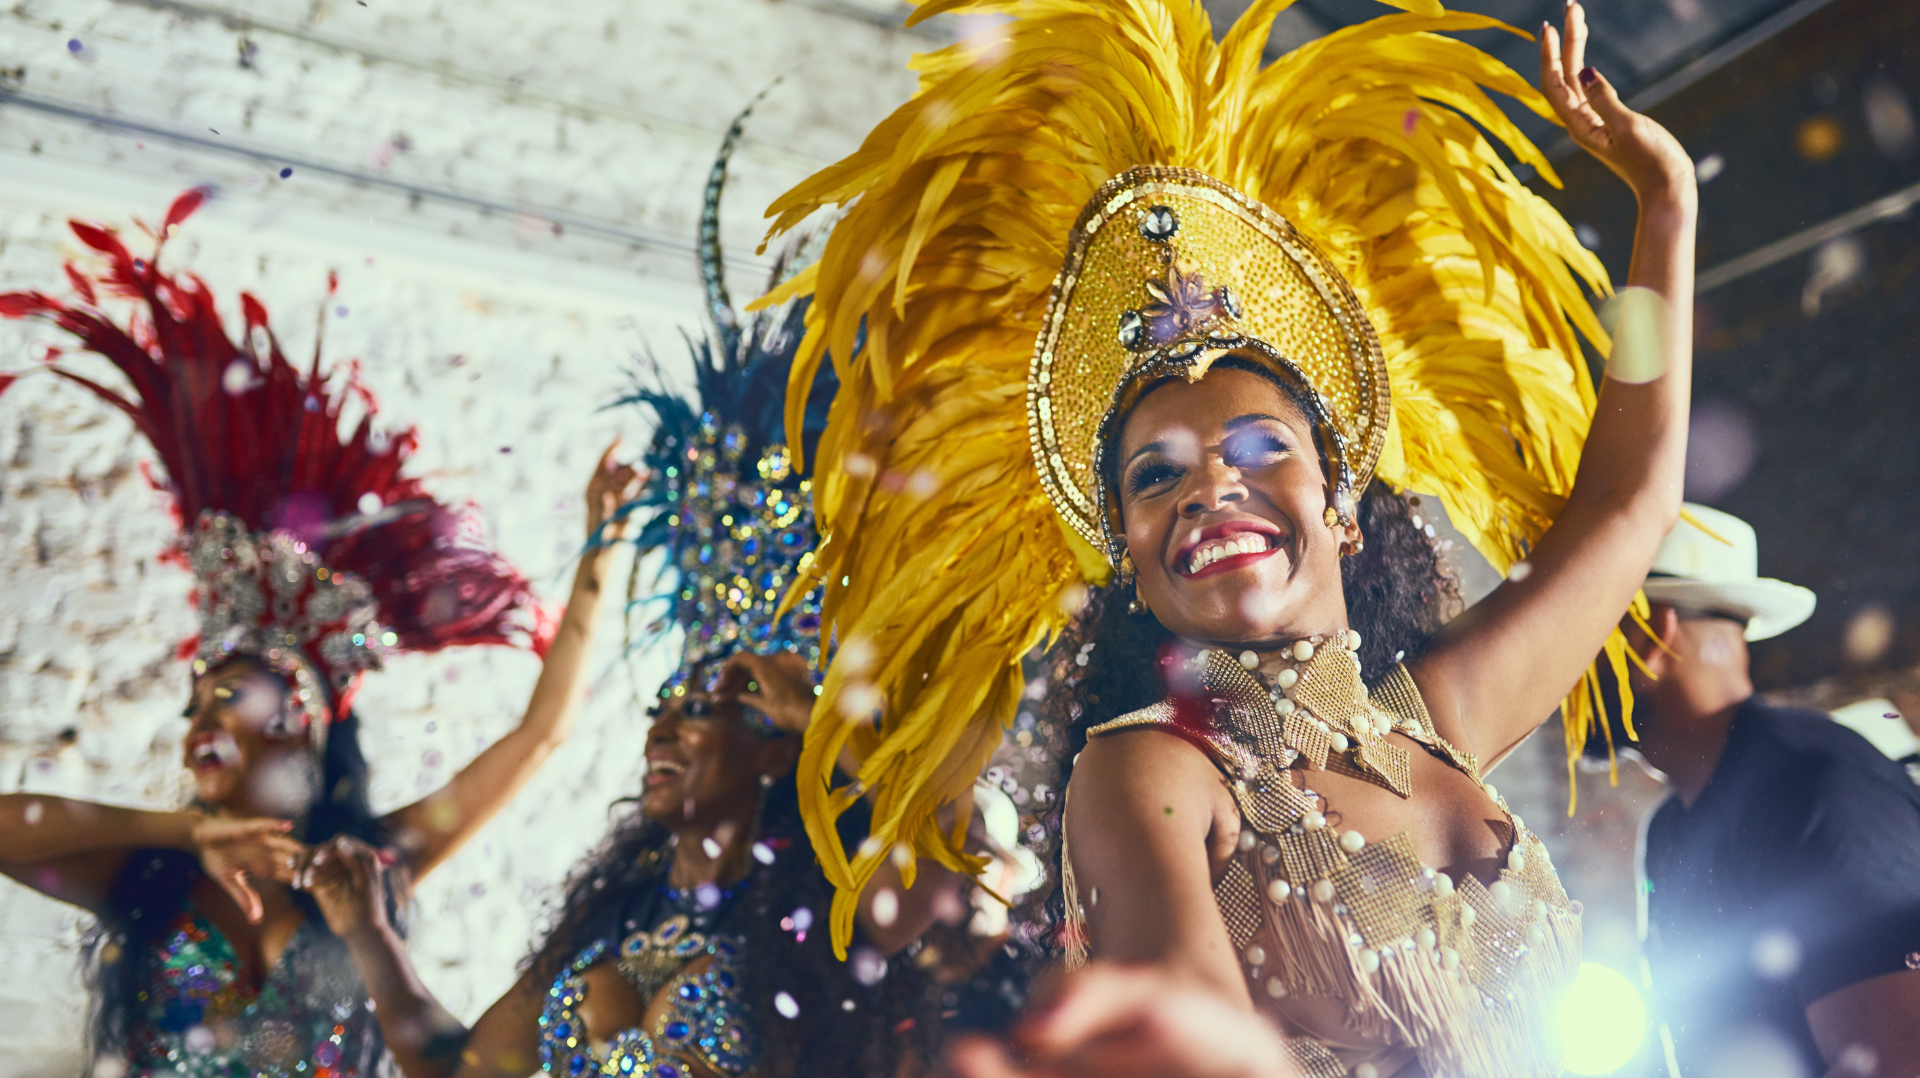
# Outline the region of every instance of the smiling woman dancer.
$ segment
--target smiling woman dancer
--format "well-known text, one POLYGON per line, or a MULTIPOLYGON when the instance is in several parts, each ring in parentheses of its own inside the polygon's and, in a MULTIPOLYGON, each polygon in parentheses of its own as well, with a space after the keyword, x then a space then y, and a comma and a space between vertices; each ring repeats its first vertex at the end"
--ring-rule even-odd
MULTIPOLYGON (((1596 683, 1586 670, 1628 605, 1679 505, 1686 422, 1694 184, 1687 156, 1661 127, 1625 108, 1583 59, 1584 13, 1570 5, 1565 35, 1542 26, 1542 94, 1486 55, 1437 33, 1499 26, 1425 1, 1313 42, 1261 69, 1276 2, 1254 4, 1217 46, 1201 7, 1175 0, 922 4, 1012 17, 983 36, 918 61, 921 89, 851 156, 781 199, 776 230, 827 203, 851 204, 814 271, 791 287, 816 297, 790 408, 829 349, 842 384, 817 460, 827 629, 883 658, 871 670, 832 665, 803 757, 801 796, 817 835, 852 794, 830 789, 828 764, 851 742, 876 805, 875 844, 823 855, 842 892, 834 927, 848 925, 853 895, 897 839, 945 862, 957 859, 932 814, 970 781, 1020 688, 1015 660, 1081 609, 1091 583, 1075 719, 1087 739, 1067 791, 1062 942, 1068 962, 1129 962, 1271 1018, 1298 1068, 1315 1075, 1554 1074, 1543 1006, 1578 957, 1578 920, 1538 842, 1483 777, 1565 699, 1573 746, 1582 745, 1596 683), (1605 289, 1601 268, 1552 209, 1517 182, 1483 130, 1553 183, 1551 168, 1483 93, 1485 85, 1557 120, 1634 188, 1642 209, 1630 282, 1665 296, 1664 371, 1626 370, 1620 348, 1595 399, 1575 332, 1608 347, 1577 280, 1605 289), (1430 492, 1498 568, 1527 566, 1467 615, 1434 633, 1448 589, 1406 489, 1430 492), (875 732, 831 704, 856 679, 880 688, 886 721, 875 732)), ((1024 1043, 1047 1073, 1135 1073, 1155 993, 1099 1003, 1100 979, 1070 995, 1071 1029, 1045 1025, 1024 1043)), ((988 1047, 966 1061, 980 1074, 1004 1065, 988 1047)))
MULTIPOLYGON (((351 1078, 392 1072, 363 984, 341 939, 327 931, 312 900, 289 887, 309 847, 343 834, 395 849, 403 873, 416 881, 445 861, 518 791, 569 733, 599 600, 605 554, 584 558, 555 640, 523 578, 479 540, 473 515, 438 503, 400 469, 416 441, 410 430, 376 443, 372 401, 350 376, 346 388, 330 385, 317 364, 303 376, 282 354, 257 300, 242 297, 246 331, 239 347, 228 341, 206 284, 160 271, 157 258, 135 259, 111 232, 76 223, 73 231, 108 262, 97 279, 68 268, 84 304, 69 305, 37 293, 0 295, 0 314, 44 316, 117 365, 135 391, 129 398, 67 373, 129 415, 157 451, 179 519, 189 524, 176 549, 192 572, 200 622, 183 753, 195 790, 191 808, 146 812, 30 793, 0 796, 0 873, 97 914, 95 1052, 123 1059, 131 1076, 182 1074, 199 1078, 351 1078), (554 639, 523 720, 430 796, 380 816, 371 811, 353 701, 362 675, 394 653, 472 644, 544 645, 554 639), (94 306, 99 293, 136 300, 140 314, 124 332, 94 306), (359 396, 367 418, 345 439, 339 425, 349 393, 359 396)), ((601 465, 588 487, 588 532, 626 498, 626 476, 601 465)), ((168 212, 162 236, 172 235, 202 199, 191 191, 168 212)))

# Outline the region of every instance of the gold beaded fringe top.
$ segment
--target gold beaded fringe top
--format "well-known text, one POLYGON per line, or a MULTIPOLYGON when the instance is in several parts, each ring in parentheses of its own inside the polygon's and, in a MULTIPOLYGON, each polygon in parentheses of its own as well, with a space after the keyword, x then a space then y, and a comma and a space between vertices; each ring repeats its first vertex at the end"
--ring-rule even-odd
MULTIPOLYGON (((1352 636, 1318 648, 1306 640, 1294 645, 1293 664, 1265 686, 1250 670, 1254 657, 1203 650, 1185 670, 1212 720, 1204 729, 1180 718, 1172 698, 1091 728, 1090 737, 1151 725, 1195 741, 1217 765, 1243 817, 1237 850, 1213 891, 1256 1004, 1280 1023, 1297 1066, 1313 1078, 1362 1074, 1387 1078, 1414 1063, 1426 1075, 1554 1076, 1561 1069, 1547 1039, 1546 1004, 1577 967, 1580 944, 1579 912, 1561 887, 1544 846, 1491 785, 1480 783, 1510 822, 1514 840, 1494 883, 1466 875, 1459 881, 1421 862, 1407 833, 1376 841, 1328 823, 1328 804, 1305 785, 1313 770, 1344 772, 1410 797, 1409 749, 1387 738, 1397 732, 1479 782, 1479 762, 1438 735, 1406 667, 1397 665, 1371 693, 1364 689, 1352 636)), ((1087 961, 1085 911, 1074 884, 1070 850, 1063 853, 1069 969, 1087 961)))

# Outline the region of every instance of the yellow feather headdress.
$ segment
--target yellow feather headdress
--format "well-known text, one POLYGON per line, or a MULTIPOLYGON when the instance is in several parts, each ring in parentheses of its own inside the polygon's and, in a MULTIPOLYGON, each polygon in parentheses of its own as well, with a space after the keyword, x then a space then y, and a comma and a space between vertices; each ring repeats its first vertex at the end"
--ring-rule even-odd
MULTIPOLYGON (((1425 0, 1389 0, 1405 10, 1329 34, 1262 68, 1269 25, 1290 0, 1256 2, 1217 45, 1201 6, 1188 0, 931 0, 913 18, 956 10, 1012 16, 1012 22, 915 61, 921 87, 850 155, 775 202, 776 234, 825 205, 847 206, 819 261, 763 303, 812 292, 807 335, 793 366, 788 424, 796 424, 820 360, 831 354, 841 384, 815 463, 815 512, 824 538, 802 590, 824 586, 824 616, 839 643, 801 760, 801 806, 826 872, 839 890, 831 921, 837 947, 849 940, 857 893, 885 857, 918 854, 966 871, 973 862, 936 823, 937 806, 964 795, 1014 714, 1022 686, 1018 657, 1053 636, 1111 571, 1107 555, 1057 512, 1029 446, 1029 373, 1076 222, 1102 184, 1139 165, 1198 171, 1279 216, 1344 284, 1374 334, 1390 388, 1390 418, 1363 438, 1373 475, 1440 498, 1458 529, 1503 573, 1545 532, 1569 492, 1595 398, 1576 335, 1607 345, 1582 289, 1608 291, 1603 268, 1556 212, 1519 182, 1483 131, 1556 185, 1549 164, 1485 93, 1494 89, 1551 118, 1547 102, 1510 68, 1441 32, 1510 27, 1425 0), (851 857, 838 843, 832 820, 870 790, 872 834, 851 857), (832 788, 833 763, 847 746, 860 764, 856 783, 832 788)), ((1565 703, 1569 749, 1577 751, 1598 711, 1598 681, 1592 671, 1565 703)), ((1606 658, 1618 672, 1627 660, 1617 633, 1606 658)))

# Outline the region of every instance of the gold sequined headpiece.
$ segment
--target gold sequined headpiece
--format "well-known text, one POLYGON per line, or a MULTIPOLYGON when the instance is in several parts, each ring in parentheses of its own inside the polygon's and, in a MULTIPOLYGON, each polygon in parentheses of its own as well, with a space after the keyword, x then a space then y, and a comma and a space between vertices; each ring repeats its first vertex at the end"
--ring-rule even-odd
POLYGON ((1126 414, 1145 388, 1169 376, 1196 383, 1221 356, 1239 354, 1302 386, 1316 407, 1336 491, 1350 497, 1369 483, 1384 440, 1391 409, 1388 376, 1378 337, 1351 288, 1314 245, 1271 208, 1194 169, 1149 166, 1130 169, 1103 185, 1081 211, 1035 347, 1027 385, 1030 441, 1043 488, 1073 530, 1118 565, 1120 528, 1103 473, 1101 456, 1114 420, 1126 414))
MULTIPOLYGON (((832 205, 844 208, 817 263, 762 302, 814 295, 788 388, 789 445, 802 427, 815 373, 830 362, 840 385, 812 463, 821 546, 794 589, 822 589, 822 635, 844 645, 827 670, 799 766, 801 803, 824 871, 837 888, 831 923, 837 945, 850 939, 859 892, 885 863, 909 850, 961 870, 973 865, 959 839, 938 827, 939 805, 967 795, 1025 691, 1019 658, 1049 640, 1116 571, 1100 484, 1101 425, 1162 374, 1191 377, 1241 357, 1302 386, 1336 496, 1362 497, 1370 480, 1436 497, 1460 532, 1502 573, 1539 541, 1571 488, 1594 396, 1578 337, 1606 342, 1582 290, 1606 291, 1604 270, 1563 219, 1512 172, 1515 159, 1554 184, 1552 166, 1487 94, 1494 90, 1545 116, 1551 107, 1525 79, 1450 34, 1504 29, 1498 22, 1422 0, 1385 0, 1403 11, 1334 32, 1268 62, 1271 23, 1289 0, 1254 0, 1223 35, 1192 0, 918 0, 914 19, 956 9, 1007 18, 985 33, 914 61, 920 88, 850 156, 801 183, 772 207, 779 233, 832 205), (862 795, 876 806, 868 842, 841 845, 835 819, 862 795), (836 777, 844 749, 859 763, 853 782, 836 777)), ((1599 684, 1591 675, 1567 701, 1568 745, 1583 746, 1599 684)), ((1614 638, 1607 661, 1625 664, 1623 638, 1614 638)))

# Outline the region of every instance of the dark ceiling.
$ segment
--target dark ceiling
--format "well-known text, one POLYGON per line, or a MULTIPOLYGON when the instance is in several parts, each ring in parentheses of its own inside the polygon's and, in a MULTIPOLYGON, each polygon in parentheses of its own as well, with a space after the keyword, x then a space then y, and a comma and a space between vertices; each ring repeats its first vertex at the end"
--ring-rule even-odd
MULTIPOLYGON (((1690 82, 1731 57, 1715 53, 1737 53, 1824 5, 1828 0, 1596 0, 1587 7, 1590 38, 1587 58, 1628 98, 1651 91, 1660 96, 1672 89, 1662 83, 1676 76, 1690 82)), ((1269 59, 1327 31, 1391 13, 1392 9, 1374 0, 1300 0, 1279 17, 1268 50, 1269 59)), ((1517 29, 1536 35, 1543 19, 1561 24, 1564 0, 1450 0, 1447 7, 1494 17, 1517 29)), ((1510 33, 1489 31, 1465 36, 1531 80, 1538 71, 1537 43, 1510 33)), ((1248 0, 1203 0, 1220 32, 1248 6, 1248 0)), ((1529 112, 1512 113, 1529 135, 1542 139, 1549 125, 1529 112)))

